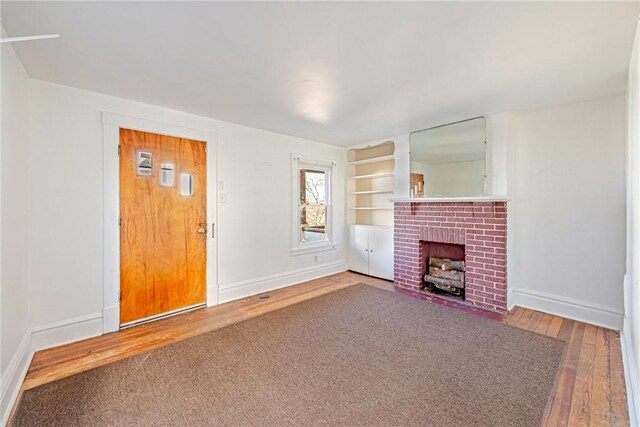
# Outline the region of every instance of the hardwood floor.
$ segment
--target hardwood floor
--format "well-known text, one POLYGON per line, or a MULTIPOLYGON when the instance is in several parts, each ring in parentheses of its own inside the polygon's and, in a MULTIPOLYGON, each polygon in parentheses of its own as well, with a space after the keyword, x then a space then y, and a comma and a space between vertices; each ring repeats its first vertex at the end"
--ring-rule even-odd
POLYGON ((629 424, 619 332, 527 309, 517 307, 502 318, 503 323, 561 339, 568 342, 552 402, 546 417, 546 426, 624 426, 629 424))
MULTIPOLYGON (((98 337, 38 352, 35 355, 23 385, 24 390, 157 348, 168 344, 213 330, 358 283, 365 283, 391 291, 395 290, 391 282, 346 272, 221 305, 184 314, 98 337), (259 298, 268 295, 267 299, 259 298)), ((629 424, 619 333, 611 330, 527 309, 517 307, 502 318, 503 323, 560 339, 569 343, 565 355, 545 424, 549 426, 573 426, 582 425, 605 426, 624 426, 629 424)))

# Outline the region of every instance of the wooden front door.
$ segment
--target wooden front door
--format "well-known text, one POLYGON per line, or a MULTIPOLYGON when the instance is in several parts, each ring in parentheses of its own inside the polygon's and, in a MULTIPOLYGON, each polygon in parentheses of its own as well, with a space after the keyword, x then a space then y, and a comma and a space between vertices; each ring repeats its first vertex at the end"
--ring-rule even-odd
POLYGON ((206 199, 206 154, 204 142, 125 129, 120 129, 120 295, 120 321, 121 325, 204 303, 206 288, 206 244, 207 234, 206 199))

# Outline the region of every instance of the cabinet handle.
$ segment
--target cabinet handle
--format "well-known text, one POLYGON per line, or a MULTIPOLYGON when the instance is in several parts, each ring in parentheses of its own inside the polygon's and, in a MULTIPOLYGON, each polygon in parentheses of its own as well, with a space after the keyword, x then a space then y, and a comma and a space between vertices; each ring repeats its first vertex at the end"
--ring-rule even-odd
POLYGON ((373 249, 372 250, 371 248, 370 253, 373 253, 373 249))

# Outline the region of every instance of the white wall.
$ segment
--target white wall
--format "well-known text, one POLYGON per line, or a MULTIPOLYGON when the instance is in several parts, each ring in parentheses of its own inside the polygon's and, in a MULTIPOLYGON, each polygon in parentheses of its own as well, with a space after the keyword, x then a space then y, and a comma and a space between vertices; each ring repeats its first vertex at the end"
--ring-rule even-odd
POLYGON ((486 185, 487 195, 496 196, 506 196, 508 193, 508 186, 509 166, 512 162, 512 152, 509 150, 510 142, 513 138, 513 123, 512 114, 508 112, 506 113, 493 114, 485 117, 487 125, 486 133, 487 143, 487 164, 486 168, 487 180, 486 185))
POLYGON ((36 347, 95 333, 102 307, 102 233, 103 221, 101 112, 105 111, 214 132, 218 138, 218 179, 223 181, 227 202, 218 204, 218 283, 222 288, 221 299, 226 300, 252 294, 260 290, 344 270, 344 176, 345 152, 343 148, 245 127, 118 98, 89 92, 33 79, 30 88, 32 134, 31 138, 30 201, 33 214, 29 225, 32 319, 36 347), (336 162, 334 199, 335 205, 335 237, 339 249, 318 253, 316 263, 313 254, 292 256, 290 250, 292 228, 291 209, 291 152, 336 162))
POLYGON ((0 48, 1 52, 1 90, 0 199, 0 301, 0 336, 1 417, 0 424, 4 424, 31 355, 29 323, 28 278, 27 269, 28 250, 27 245, 28 215, 28 142, 29 138, 28 117, 28 78, 22 65, 10 44, 1 44, 0 48))
POLYGON ((629 70, 629 76, 627 94, 627 123, 628 127, 627 146, 627 246, 625 288, 625 313, 622 337, 623 356, 631 423, 633 425, 640 425, 640 381, 638 368, 640 364, 640 289, 638 283, 640 276, 640 212, 639 208, 640 198, 640 23, 636 35, 629 70))
POLYGON ((509 188, 511 221, 509 238, 513 240, 509 269, 509 285, 513 296, 511 304, 529 307, 618 329, 622 326, 623 298, 623 277, 625 270, 625 104, 623 95, 591 101, 517 112, 513 114, 514 137, 510 149, 514 149, 509 188))

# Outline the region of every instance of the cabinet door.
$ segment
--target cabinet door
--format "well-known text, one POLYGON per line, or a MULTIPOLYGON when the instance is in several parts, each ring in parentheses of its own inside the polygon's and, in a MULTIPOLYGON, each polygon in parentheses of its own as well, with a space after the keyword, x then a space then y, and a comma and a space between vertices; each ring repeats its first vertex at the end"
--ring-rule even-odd
POLYGON ((369 269, 368 265, 369 261, 368 255, 368 228, 355 225, 351 225, 349 228, 349 253, 348 268, 353 271, 365 274, 369 274, 369 269))
POLYGON ((369 275, 389 280, 393 280, 394 276, 393 230, 392 228, 381 228, 373 227, 369 229, 369 275))

